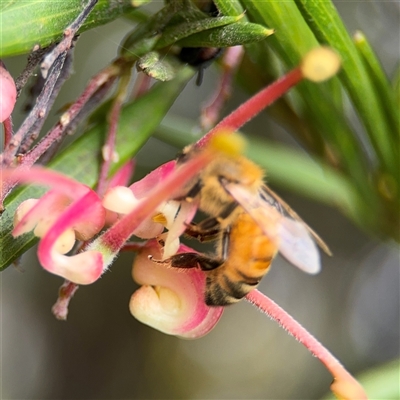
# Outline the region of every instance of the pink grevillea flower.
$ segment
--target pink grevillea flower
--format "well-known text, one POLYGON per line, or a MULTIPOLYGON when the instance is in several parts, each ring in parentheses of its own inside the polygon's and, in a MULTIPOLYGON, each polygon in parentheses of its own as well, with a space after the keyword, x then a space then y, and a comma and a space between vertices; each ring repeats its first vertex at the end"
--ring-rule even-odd
POLYGON ((103 228, 105 221, 105 210, 98 195, 88 187, 58 173, 38 167, 33 167, 28 172, 22 170, 2 171, 3 178, 8 178, 25 183, 32 182, 47 185, 53 188, 40 199, 30 199, 20 205, 16 212, 13 235, 18 236, 29 231, 34 230, 35 235, 41 237, 38 248, 38 258, 42 266, 48 271, 78 284, 89 284, 98 279, 103 270, 101 254, 94 252, 84 252, 71 256, 63 255, 69 251, 77 240, 89 240, 103 228))
MULTIPOLYGON (((132 272, 133 279, 142 286, 132 295, 129 306, 132 315, 141 322, 167 334, 179 336, 188 339, 194 339, 205 335, 214 327, 222 315, 223 307, 209 307, 205 305, 204 300, 205 274, 198 269, 192 268, 183 270, 179 269, 168 268, 165 264, 155 263, 149 259, 149 254, 156 259, 161 258, 161 251, 156 241, 149 241, 147 245, 141 249, 135 259, 132 272)), ((178 252, 193 252, 193 250, 181 245, 178 252)))
MULTIPOLYGON (((182 203, 172 200, 167 200, 159 204, 152 212, 131 234, 143 239, 150 239, 161 235, 165 228, 169 229, 165 241, 163 251, 163 258, 166 258, 176 253, 179 247, 179 238, 186 228, 185 223, 190 223, 196 212, 196 204, 182 203)), ((145 201, 151 190, 158 185, 161 185, 164 180, 175 171, 175 162, 172 161, 162 165, 139 181, 135 182, 129 187, 117 186, 110 189, 106 192, 103 201, 103 205, 109 210, 121 215, 125 215, 133 211, 140 201, 145 201)))
POLYGON ((2 61, 0 61, 0 122, 2 122, 9 118, 14 108, 16 100, 17 93, 15 83, 12 77, 5 67, 2 61))
MULTIPOLYGON (((142 229, 144 223, 151 219, 148 229, 154 229, 153 233, 161 230, 153 225, 159 222, 165 223, 166 218, 163 213, 158 221, 159 209, 163 210, 167 201, 179 196, 185 184, 192 179, 215 156, 215 152, 205 151, 179 168, 175 168, 175 163, 164 165, 155 170, 136 185, 132 185, 133 189, 124 190, 126 210, 122 212, 120 207, 112 208, 113 202, 122 203, 123 196, 119 197, 118 189, 116 198, 105 196, 104 203, 106 207, 110 207, 114 212, 123 214, 128 212, 119 219, 105 232, 87 246, 86 250, 102 252, 104 258, 104 271, 109 267, 118 253, 132 235, 141 235, 149 238, 149 232, 142 229), (138 197, 146 191, 146 196, 140 198, 132 197, 130 191, 136 191, 138 197)), ((185 226, 176 216, 170 232, 175 236, 185 231, 185 226), (179 226, 174 226, 177 220, 179 226)), ((191 205, 183 214, 183 220, 189 219, 190 215, 195 212, 191 205)))
POLYGON ((103 204, 101 198, 90 188, 58 173, 42 168, 31 168, 28 174, 25 169, 3 170, 2 175, 3 182, 39 183, 53 187, 40 201, 31 201, 21 206, 17 213, 14 235, 17 236, 31 230, 41 237, 38 250, 39 261, 46 270, 77 284, 90 284, 97 280, 108 268, 127 240, 135 233, 146 238, 153 237, 164 229, 160 221, 152 221, 153 217, 162 215, 160 220, 167 225, 168 218, 171 222, 171 235, 168 239, 170 252, 174 252, 178 249, 177 241, 171 238, 178 238, 185 228, 184 221, 191 218, 196 210, 194 205, 184 208, 179 218, 175 218, 178 206, 172 207, 173 213, 164 211, 170 207, 165 202, 178 193, 180 188, 202 169, 210 160, 213 155, 206 152, 180 168, 175 168, 173 164, 161 167, 130 188, 118 186, 110 190, 123 190, 131 194, 135 191, 139 199, 134 198, 133 205, 128 201, 124 203, 118 195, 114 203, 105 198, 103 204), (76 239, 86 241, 91 240, 106 224, 106 208, 110 208, 113 212, 124 215, 116 220, 110 228, 90 243, 85 244, 84 251, 72 256, 63 255, 70 250, 76 239), (150 218, 149 227, 143 227, 146 223, 150 218), (174 225, 173 221, 177 221, 178 225, 174 225))

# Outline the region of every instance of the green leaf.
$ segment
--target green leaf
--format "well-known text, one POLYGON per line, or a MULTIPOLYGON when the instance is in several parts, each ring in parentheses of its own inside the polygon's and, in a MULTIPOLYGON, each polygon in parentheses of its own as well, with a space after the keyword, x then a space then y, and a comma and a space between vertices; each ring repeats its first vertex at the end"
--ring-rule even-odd
MULTIPOLYGON (((43 48, 61 39, 65 28, 70 25, 82 10, 82 0, 54 1, 32 0, 27 1, 9 0, 2 0, 0 4, 1 24, 1 35, 0 58, 28 53, 37 45, 43 48)), ((80 32, 102 25, 115 19, 132 8, 130 0, 99 0, 89 16, 82 26, 80 32)))
MULTIPOLYGON (((319 84, 308 82, 303 82, 290 92, 287 98, 297 115, 313 126, 312 135, 304 136, 303 144, 316 155, 327 160, 333 155, 337 167, 349 174, 356 176, 360 185, 368 179, 365 167, 366 163, 364 151, 360 147, 343 115, 340 92, 340 83, 336 77, 326 82, 319 84)), ((297 66, 305 54, 311 49, 317 47, 319 43, 300 12, 295 2, 288 0, 284 2, 265 2, 254 0, 242 0, 248 15, 251 20, 275 29, 275 34, 269 38, 268 43, 283 65, 285 70, 297 66)))
POLYGON ((298 65, 304 55, 310 50, 319 45, 300 12, 294 1, 275 1, 241 0, 246 10, 246 15, 250 16, 252 21, 269 27, 275 30, 275 34, 269 40, 271 46, 280 57, 288 68, 292 68, 298 65))
POLYGON ((217 8, 223 15, 228 16, 238 16, 244 13, 245 10, 244 10, 242 6, 238 0, 214 0, 214 2, 217 8))
MULTIPOLYGON (((172 104, 186 83, 193 75, 193 71, 189 68, 181 71, 177 78, 169 82, 155 85, 152 89, 137 100, 125 106, 119 119, 116 147, 119 158, 118 162, 112 165, 111 173, 115 173, 124 163, 133 157, 149 138, 172 104)), ((65 174, 87 185, 94 187, 97 181, 100 166, 101 152, 107 127, 104 122, 93 127, 56 157, 47 167, 65 174)), ((0 270, 4 269, 37 241, 32 234, 26 234, 16 239, 11 236, 14 212, 19 204, 25 199, 39 196, 45 191, 31 185, 14 191, 5 201, 6 211, 0 216, 0 270)))
POLYGON ((397 177, 398 173, 399 143, 394 140, 390 130, 390 126, 379 98, 375 94, 374 86, 366 67, 333 4, 328 0, 322 2, 318 0, 295 0, 317 38, 323 43, 328 44, 338 52, 342 59, 342 68, 340 77, 350 96, 358 112, 365 127, 380 164, 380 168, 397 177))
POLYGON ((394 89, 395 102, 398 109, 400 108, 400 65, 399 65, 392 81, 393 91, 394 89))
MULTIPOLYGON (((200 20, 187 22, 182 23, 168 27, 164 30, 161 37, 157 43, 156 48, 163 48, 172 44, 191 35, 213 28, 223 27, 223 26, 232 24, 238 21, 241 17, 217 17, 215 18, 204 18, 200 20)), ((215 45, 209 47, 223 47, 221 46, 215 45)))
POLYGON ((400 122, 398 105, 396 105, 394 93, 387 78, 377 57, 366 37, 363 32, 357 31, 353 37, 354 42, 365 64, 370 77, 370 79, 374 86, 375 90, 375 96, 381 103, 386 113, 386 119, 391 123, 391 128, 388 133, 398 139, 400 130, 399 123, 400 122))
MULTIPOLYGON (((183 47, 227 47, 246 44, 256 42, 264 39, 274 33, 274 31, 258 24, 245 22, 238 22, 223 27, 206 30, 194 35, 189 36, 177 42, 177 44, 183 47)), ((229 19, 233 17, 225 17, 229 19)))
MULTIPOLYGON (((184 23, 196 22, 202 19, 209 18, 206 14, 202 12, 190 2, 183 0, 175 0, 169 2, 160 10, 149 18, 146 23, 140 25, 129 34, 125 39, 121 47, 121 55, 142 57, 145 53, 136 54, 136 49, 139 45, 139 48, 143 47, 142 42, 147 42, 156 39, 158 40, 168 25, 172 26, 184 23)), ((154 50, 154 44, 153 46, 146 51, 150 51, 154 50)))

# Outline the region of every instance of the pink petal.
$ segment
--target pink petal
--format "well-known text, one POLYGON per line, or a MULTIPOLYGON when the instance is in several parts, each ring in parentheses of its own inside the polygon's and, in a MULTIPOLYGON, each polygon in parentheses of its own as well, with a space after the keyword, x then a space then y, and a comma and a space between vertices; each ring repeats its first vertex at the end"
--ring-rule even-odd
POLYGON ((160 183, 175 170, 175 166, 176 162, 174 160, 166 163, 151 172, 139 181, 133 183, 130 187, 135 196, 139 199, 146 196, 149 191, 153 189, 156 185, 160 183))
POLYGON ((5 68, 4 64, 0 60, 0 122, 2 122, 8 118, 11 114, 14 108, 16 101, 16 95, 17 95, 15 83, 11 75, 5 68))
POLYGON ((8 179, 14 182, 42 184, 42 185, 49 186, 61 193, 62 193, 73 199, 79 198, 91 190, 89 187, 66 176, 55 171, 54 171, 40 167, 32 167, 28 169, 20 167, 15 169, 3 169, 1 172, 2 181, 8 179))
POLYGON ((163 254, 164 259, 168 258, 177 252, 173 245, 179 238, 183 234, 187 227, 186 224, 190 223, 193 219, 196 213, 198 206, 195 202, 182 202, 180 210, 168 232, 164 247, 163 254))
MULTIPOLYGON (((140 200, 137 199, 130 188, 122 186, 116 186, 111 188, 106 192, 102 202, 103 206, 109 211, 120 214, 128 214, 136 207, 140 200)), ((151 215, 136 228, 132 234, 138 237, 145 239, 154 238, 163 232, 164 228, 162 224, 154 222, 151 218, 155 212, 151 215)))
POLYGON ((54 274, 62 277, 74 283, 81 285, 85 285, 90 284, 98 280, 102 273, 103 269, 103 257, 100 252, 92 251, 86 251, 73 256, 65 256, 52 250, 51 254, 46 254, 46 258, 38 256, 42 265, 46 264, 47 266, 46 270, 54 274))
POLYGON ((105 212, 99 201, 97 195, 91 191, 84 196, 70 205, 59 217, 39 243, 38 252, 38 257, 41 264, 48 271, 78 284, 88 284, 93 282, 99 278, 103 269, 103 256, 100 252, 94 251, 89 251, 70 257, 62 255, 56 252, 54 248, 57 240, 63 232, 69 228, 79 229, 81 234, 87 238, 91 237, 103 227, 104 223, 105 212))
MULTIPOLYGON (((200 170, 206 166, 215 155, 213 152, 201 152, 195 157, 183 165, 176 169, 172 168, 174 162, 164 164, 165 169, 161 168, 160 171, 164 171, 166 175, 165 179, 153 188, 147 193, 147 197, 141 199, 131 212, 120 219, 101 235, 91 243, 90 248, 92 250, 107 251, 107 259, 111 261, 143 221, 150 218, 158 208, 166 201, 179 195, 186 183, 196 175, 200 170)), ((103 267, 108 268, 109 264, 103 267)))
MULTIPOLYGON (((22 234, 33 230, 37 224, 44 219, 50 220, 54 221, 68 204, 70 202, 65 195, 63 195, 51 190, 41 197, 36 203, 23 217, 15 226, 12 233, 14 237, 16 237, 22 234)), ((24 206, 26 202, 21 203, 16 212, 17 213, 19 208, 24 206)))
MULTIPOLYGON (((204 300, 205 274, 197 268, 183 270, 179 269, 169 268, 165 265, 157 264, 148 259, 148 255, 152 254, 155 258, 160 258, 161 253, 153 243, 152 249, 146 248, 136 256, 133 271, 133 279, 143 286, 133 294, 130 303, 130 311, 137 319, 146 324, 165 333, 193 339, 203 336, 209 332, 216 324, 223 313, 223 307, 209 307, 205 305, 204 300)), ((181 247, 181 251, 188 251, 181 247)))
POLYGON ((133 174, 135 164, 134 160, 130 160, 121 167, 114 175, 110 180, 109 185, 108 183, 108 188, 111 188, 117 186, 126 186, 128 183, 133 174))

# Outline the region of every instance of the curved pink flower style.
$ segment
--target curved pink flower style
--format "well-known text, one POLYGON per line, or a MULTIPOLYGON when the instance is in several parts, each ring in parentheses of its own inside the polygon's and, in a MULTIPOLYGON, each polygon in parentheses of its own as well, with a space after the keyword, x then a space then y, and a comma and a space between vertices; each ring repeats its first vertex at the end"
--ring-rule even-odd
MULTIPOLYGON (((109 192, 124 193, 134 198, 129 200, 106 195, 103 200, 90 188, 54 171, 33 167, 28 171, 22 168, 2 171, 2 179, 6 182, 41 183, 53 188, 39 200, 22 204, 16 214, 15 237, 31 230, 41 238, 38 250, 38 258, 43 267, 50 272, 78 284, 90 284, 97 280, 107 269, 127 240, 134 234, 143 238, 151 238, 157 236, 164 230, 164 226, 171 229, 171 233, 166 240, 167 255, 174 254, 179 246, 179 237, 185 228, 184 221, 190 221, 196 210, 196 205, 184 206, 177 216, 180 203, 167 201, 210 160, 210 153, 193 160, 181 168, 175 168, 175 163, 171 162, 163 165, 129 188, 122 186, 111 187, 109 192), (63 255, 71 249, 76 240, 88 241, 105 227, 107 209, 119 214, 126 214, 116 219, 111 227, 96 239, 87 245, 81 253, 69 256, 63 255), (140 199, 135 198, 134 191, 140 199)), ((110 182, 110 186, 126 182, 129 174, 123 168, 119 176, 110 182)))
MULTIPOLYGON (((150 241, 139 253, 135 259, 132 272, 133 279, 142 286, 132 295, 129 306, 132 315, 141 322, 170 335, 176 335, 188 339, 194 339, 205 335, 214 327, 222 315, 223 307, 209 307, 204 303, 205 273, 196 268, 182 269, 169 268, 165 265, 152 262, 149 258, 149 254, 157 259, 161 257, 160 249, 156 241, 150 241)), ((185 246, 181 245, 178 252, 194 251, 185 246)))
POLYGON ((29 200, 28 209, 26 209, 27 202, 22 203, 16 213, 16 223, 13 233, 15 237, 34 229, 34 233, 41 238, 38 248, 38 257, 41 264, 46 270, 78 284, 90 284, 99 278, 103 269, 103 255, 98 252, 85 252, 72 256, 63 255, 69 251, 77 240, 89 240, 103 228, 105 221, 105 210, 98 195, 88 187, 58 173, 44 168, 34 167, 27 172, 22 170, 2 171, 3 177, 25 183, 32 182, 48 185, 53 188, 40 199, 35 201, 29 200))

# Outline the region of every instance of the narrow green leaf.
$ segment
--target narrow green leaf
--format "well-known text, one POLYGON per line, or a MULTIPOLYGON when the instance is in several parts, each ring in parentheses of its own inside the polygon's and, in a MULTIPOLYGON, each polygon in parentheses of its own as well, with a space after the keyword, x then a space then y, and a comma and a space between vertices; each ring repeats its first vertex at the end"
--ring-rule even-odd
POLYGON ((388 133, 395 137, 397 141, 399 137, 399 110, 395 102, 394 92, 387 77, 384 72, 380 63, 375 53, 363 32, 357 31, 353 37, 354 42, 361 55, 366 65, 370 78, 374 85, 376 93, 376 96, 380 101, 386 113, 386 117, 391 124, 391 128, 388 133))
POLYGON ((218 28, 210 29, 194 35, 189 36, 177 42, 177 44, 183 47, 227 47, 246 44, 256 42, 264 39, 274 33, 274 31, 266 28, 259 24, 243 22, 238 22, 233 24, 218 28))
POLYGON ((399 110, 400 106, 400 65, 399 65, 392 81, 393 91, 394 89, 395 99, 396 105, 399 110))
POLYGON ((322 43, 328 44, 338 52, 342 59, 342 68, 340 77, 354 104, 368 133, 369 138, 379 160, 380 168, 393 175, 398 175, 399 148, 390 131, 390 126, 379 98, 375 94, 373 83, 362 59, 331 1, 327 0, 322 2, 318 0, 295 0, 313 31, 322 43))
POLYGON ((244 13, 245 10, 244 10, 242 6, 238 0, 214 0, 214 2, 217 8, 222 14, 222 15, 229 16, 238 16, 244 13))
MULTIPOLYGON (((154 44, 159 38, 160 34, 178 11, 180 10, 179 5, 175 2, 171 2, 149 18, 147 22, 139 25, 131 32, 127 35, 120 48, 120 55, 136 55, 135 48, 139 46, 142 47, 142 42, 148 42, 153 43, 152 46, 146 51, 152 51, 154 47, 154 44)), ((143 54, 141 53, 136 56, 140 58, 143 54)))
POLYGON ((275 33, 269 40, 271 45, 283 61, 288 68, 292 68, 298 64, 304 55, 310 50, 318 45, 318 43, 308 26, 293 0, 281 1, 277 1, 241 0, 246 11, 246 15, 249 15, 252 21, 267 26, 272 29, 275 29, 275 33))
MULTIPOLYGON (((235 23, 241 17, 217 17, 215 18, 206 18, 196 21, 185 22, 180 24, 171 26, 166 28, 163 32, 161 37, 157 43, 156 48, 163 48, 172 44, 189 36, 212 28, 216 28, 221 27, 235 23)), ((212 47, 222 47, 217 45, 215 46, 209 46, 212 47)))
MULTIPOLYGON (((78 16, 82 9, 82 0, 54 1, 32 0, 26 1, 4 0, 0 3, 1 25, 1 35, 0 58, 22 54, 29 52, 37 45, 43 48, 61 39, 65 28, 78 16)), ((99 0, 92 12, 82 26, 80 32, 96 27, 111 21, 122 15, 132 8, 130 0, 99 0)))
MULTIPOLYGON (((334 155, 335 163, 339 168, 347 173, 357 177, 357 181, 360 185, 368 179, 365 168, 366 162, 364 153, 349 127, 343 115, 340 91, 340 83, 336 77, 327 82, 316 84, 309 82, 303 82, 291 91, 287 99, 296 113, 309 124, 313 126, 312 135, 308 135, 302 143, 316 155, 328 160, 332 153, 334 155), (327 144, 329 149, 327 153, 327 144)), ((246 9, 246 13, 252 21, 274 28, 276 33, 268 39, 268 45, 278 57, 286 70, 297 66, 305 54, 311 49, 317 47, 319 43, 300 12, 294 0, 288 0, 283 2, 248 0, 240 0, 246 9)))
MULTIPOLYGON (((149 138, 184 86, 193 75, 193 70, 185 69, 172 81, 155 85, 150 91, 135 101, 125 106, 119 120, 116 149, 120 159, 112 167, 111 172, 113 173, 127 161, 132 158, 149 138)), ((107 127, 102 123, 92 128, 61 153, 49 164, 50 168, 65 174, 87 185, 94 187, 97 181, 100 166, 101 152, 107 127)), ((45 191, 33 186, 19 188, 6 199, 5 205, 6 209, 0 218, 0 271, 4 269, 37 241, 31 234, 26 234, 16 239, 11 236, 14 212, 19 204, 27 198, 38 197, 45 191)))

